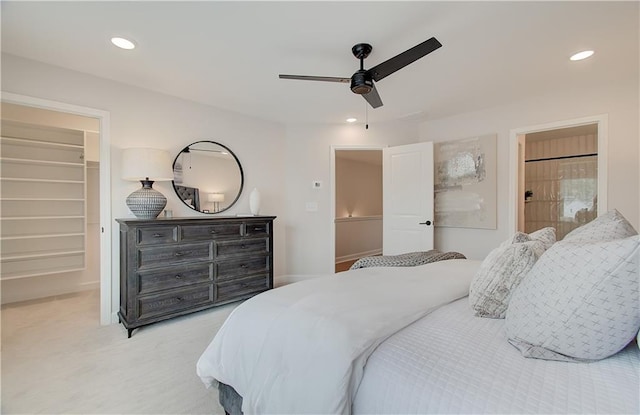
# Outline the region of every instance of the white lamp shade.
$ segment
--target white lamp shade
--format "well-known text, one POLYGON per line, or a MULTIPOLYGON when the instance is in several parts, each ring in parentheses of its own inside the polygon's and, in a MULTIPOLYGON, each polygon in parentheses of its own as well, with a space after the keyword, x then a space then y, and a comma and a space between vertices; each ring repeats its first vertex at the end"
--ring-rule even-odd
POLYGON ((225 198, 223 193, 209 193, 207 197, 208 202, 224 202, 224 200, 225 198))
POLYGON ((173 180, 173 173, 168 152, 164 150, 145 148, 127 148, 123 150, 122 171, 122 178, 126 180, 138 181, 148 179, 154 181, 168 181, 173 180))

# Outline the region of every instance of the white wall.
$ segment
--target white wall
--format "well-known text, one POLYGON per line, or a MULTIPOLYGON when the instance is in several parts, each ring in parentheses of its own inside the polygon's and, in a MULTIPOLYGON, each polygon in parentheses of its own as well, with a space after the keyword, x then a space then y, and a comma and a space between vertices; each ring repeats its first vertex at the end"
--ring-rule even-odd
POLYGON ((405 121, 401 123, 381 124, 371 123, 367 131, 363 125, 290 125, 286 131, 286 190, 287 196, 286 217, 287 273, 292 274, 326 274, 334 272, 333 231, 334 206, 331 206, 331 146, 386 146, 406 144, 418 142, 418 123, 405 121), (311 212, 306 210, 308 202, 317 203, 317 211, 311 212), (311 188, 314 180, 322 180, 323 186, 319 189, 311 188))
POLYGON ((589 90, 558 91, 547 96, 533 97, 508 105, 422 123, 420 127, 420 141, 445 141, 492 133, 498 133, 498 190, 497 194, 498 208, 498 221, 497 230, 456 229, 452 228, 436 228, 435 245, 437 249, 459 251, 471 258, 482 258, 501 241, 507 238, 510 231, 508 221, 508 207, 509 165, 508 158, 510 130, 525 127, 608 113, 608 209, 617 208, 638 230, 640 223, 640 187, 638 182, 639 172, 639 86, 637 78, 589 90))
POLYGON ((382 215, 382 152, 378 150, 380 163, 376 164, 336 157, 335 164, 335 182, 336 180, 335 198, 336 218, 348 217, 351 213, 352 216, 377 216, 382 215))
MULTIPOLYGON (((365 162, 335 155, 335 251, 336 263, 353 260, 366 256, 382 254, 382 151, 374 149, 373 153, 377 154, 378 163, 365 162)), ((335 153, 350 154, 360 153, 352 150, 342 150, 335 153)))
MULTIPOLYGON (((112 189, 103 189, 103 195, 111 196, 112 219, 132 216, 125 204, 126 196, 139 187, 139 183, 123 181, 120 177, 122 148, 139 146, 165 149, 174 155, 187 145, 196 141, 209 139, 225 145, 234 152, 243 166, 245 177, 245 187, 237 205, 226 212, 231 215, 248 211, 249 191, 254 187, 259 188, 262 196, 261 213, 267 215, 281 215, 285 210, 284 159, 285 131, 280 125, 115 82, 10 55, 2 54, 2 91, 103 110, 110 112, 111 172, 112 189)), ((274 222, 274 274, 283 273, 285 268, 285 222, 281 217, 274 222)), ((189 216, 198 215, 183 204, 174 193, 171 182, 157 182, 153 186, 168 198, 167 209, 172 209, 175 216, 189 216)), ((117 310, 118 304, 119 241, 117 223, 112 221, 113 260, 112 311, 117 310)))
MULTIPOLYGON (((280 125, 52 66, 2 54, 2 87, 4 91, 109 111, 111 120, 112 218, 130 216, 123 199, 139 185, 120 180, 121 147, 146 146, 166 149, 174 155, 191 142, 208 139, 227 145, 239 158, 245 173, 245 188, 237 205, 225 213, 234 214, 248 211, 248 193, 254 186, 260 190, 262 202, 261 213, 279 216, 275 223, 275 274, 313 274, 333 272, 333 207, 331 203, 331 145, 398 145, 424 141, 444 141, 492 133, 498 133, 498 230, 436 228, 436 249, 460 251, 471 258, 482 258, 509 233, 507 221, 508 163, 509 133, 511 129, 605 113, 609 115, 609 146, 608 199, 610 208, 617 207, 638 229, 640 221, 640 195, 638 157, 638 80, 627 80, 598 89, 557 92, 548 96, 531 98, 505 106, 421 123, 405 121, 397 124, 371 124, 368 131, 361 125, 280 125), (317 202, 317 212, 306 211, 307 202, 317 202), (313 180, 323 181, 322 189, 312 189, 313 180)), ((164 193, 175 216, 198 215, 182 204, 172 190, 170 182, 159 182, 153 186, 164 193)), ((119 270, 117 226, 113 221, 113 273, 119 270)), ((117 278, 114 277, 113 304, 115 310, 118 303, 117 278)))

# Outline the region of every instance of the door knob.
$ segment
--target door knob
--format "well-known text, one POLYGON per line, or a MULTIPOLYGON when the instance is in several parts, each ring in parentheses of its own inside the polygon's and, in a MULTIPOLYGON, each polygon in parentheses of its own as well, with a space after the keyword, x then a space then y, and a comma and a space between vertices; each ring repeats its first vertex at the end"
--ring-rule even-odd
POLYGON ((431 225, 432 222, 428 220, 426 221, 418 224, 424 225, 428 225, 427 226, 431 225))

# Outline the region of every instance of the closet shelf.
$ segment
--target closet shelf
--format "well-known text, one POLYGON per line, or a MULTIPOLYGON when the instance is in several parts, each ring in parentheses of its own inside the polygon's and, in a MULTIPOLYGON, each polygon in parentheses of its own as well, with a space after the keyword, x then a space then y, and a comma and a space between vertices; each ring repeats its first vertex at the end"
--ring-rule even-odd
POLYGON ((55 234, 40 234, 28 235, 10 236, 6 236, 0 237, 0 240, 4 241, 5 240, 14 240, 37 239, 49 238, 60 237, 69 237, 80 236, 84 237, 84 233, 57 233, 55 234))
POLYGON ((69 256, 73 255, 84 254, 85 250, 63 250, 57 251, 51 250, 35 253, 23 254, 7 255, 3 255, 0 261, 4 263, 6 262, 19 261, 31 259, 36 259, 49 258, 69 256))
POLYGON ((61 143, 50 141, 45 141, 29 139, 22 138, 16 137, 4 137, 4 136, 0 138, 1 142, 13 142, 28 145, 35 147, 40 147, 44 146, 49 147, 57 147, 74 148, 82 150, 84 149, 84 145, 65 143, 61 143))
POLYGON ((51 274, 57 274, 85 270, 81 267, 70 268, 66 267, 59 267, 57 268, 51 268, 44 271, 36 271, 18 275, 2 275, 1 280, 5 281, 10 280, 14 280, 32 277, 39 276, 43 276, 51 274))
POLYGON ((30 124, 2 119, 2 136, 0 140, 0 162, 3 166, 0 177, 2 185, 0 199, 2 210, 0 218, 2 249, 2 280, 81 270, 85 268, 86 254, 86 204, 85 135, 83 131, 30 124))
POLYGON ((30 182, 51 183, 63 183, 80 184, 84 184, 84 181, 76 180, 68 180, 48 179, 44 179, 22 178, 2 177, 1 179, 4 181, 30 182))
POLYGON ((0 201, 40 201, 44 202, 49 201, 61 201, 84 202, 84 198, 26 198, 28 197, 23 198, 19 197, 18 198, 12 197, 14 198, 0 198, 0 201))
POLYGON ((68 162, 48 160, 31 159, 19 158, 11 158, 1 157, 0 161, 4 163, 10 163, 29 164, 40 165, 63 166, 73 166, 80 167, 84 168, 84 162, 68 162))
POLYGON ((72 215, 64 216, 60 215, 62 216, 34 216, 28 217, 30 216, 16 217, 2 217, 1 219, 2 221, 15 220, 50 220, 55 219, 83 219, 86 217, 79 215, 72 215))

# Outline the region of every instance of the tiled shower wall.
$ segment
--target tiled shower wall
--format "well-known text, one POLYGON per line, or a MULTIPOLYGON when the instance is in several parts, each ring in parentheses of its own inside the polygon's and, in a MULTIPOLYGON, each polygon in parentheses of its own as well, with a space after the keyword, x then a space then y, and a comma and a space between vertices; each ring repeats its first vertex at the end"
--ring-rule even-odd
POLYGON ((559 241, 570 231, 594 219, 597 213, 597 134, 591 134, 542 140, 527 140, 525 146, 525 189, 533 192, 532 198, 525 201, 525 231, 529 233, 548 226, 556 228, 556 236, 559 241))

